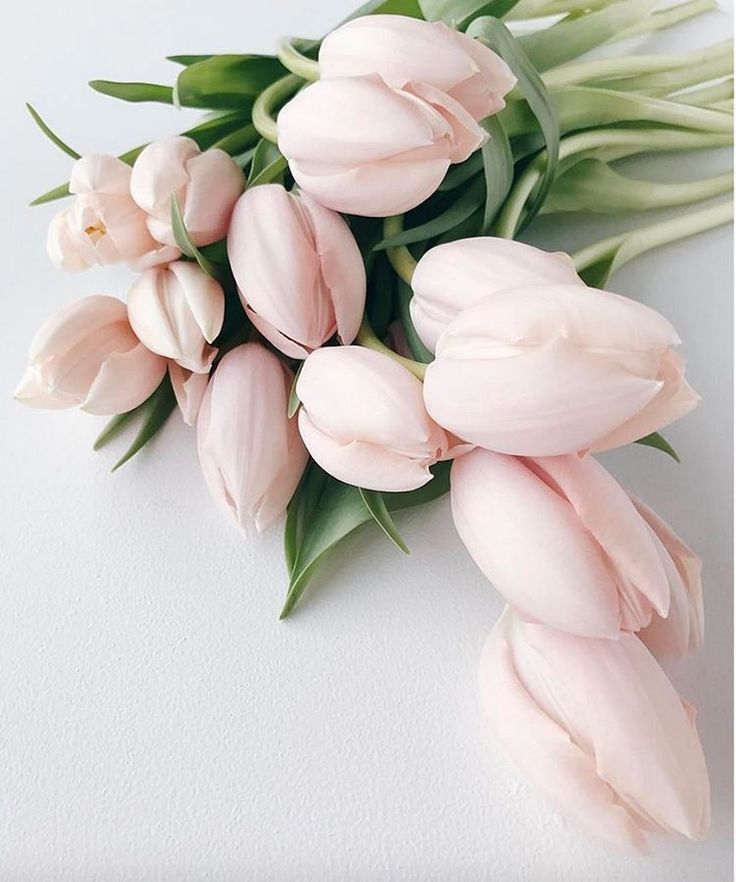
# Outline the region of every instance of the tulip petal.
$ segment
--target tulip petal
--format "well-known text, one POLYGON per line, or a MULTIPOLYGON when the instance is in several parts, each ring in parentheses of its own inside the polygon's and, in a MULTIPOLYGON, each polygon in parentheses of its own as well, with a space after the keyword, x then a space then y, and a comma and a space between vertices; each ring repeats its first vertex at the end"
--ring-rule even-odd
POLYGON ((80 408, 90 414, 103 415, 112 415, 124 413, 138 406, 152 394, 161 382, 166 372, 167 365, 165 360, 146 349, 141 343, 126 352, 120 351, 114 352, 104 361, 80 408))
POLYGON ((189 426, 195 426, 199 411, 209 380, 209 374, 195 373, 183 368, 175 362, 170 361, 168 365, 169 376, 178 406, 185 424, 189 426))

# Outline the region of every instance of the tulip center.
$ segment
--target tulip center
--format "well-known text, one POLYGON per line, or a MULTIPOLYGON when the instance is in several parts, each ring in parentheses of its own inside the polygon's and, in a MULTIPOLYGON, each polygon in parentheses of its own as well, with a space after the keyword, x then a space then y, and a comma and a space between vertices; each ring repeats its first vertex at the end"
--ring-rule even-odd
POLYGON ((103 238, 107 233, 107 229, 101 221, 96 224, 88 226, 83 230, 93 244, 97 244, 101 238, 103 238))

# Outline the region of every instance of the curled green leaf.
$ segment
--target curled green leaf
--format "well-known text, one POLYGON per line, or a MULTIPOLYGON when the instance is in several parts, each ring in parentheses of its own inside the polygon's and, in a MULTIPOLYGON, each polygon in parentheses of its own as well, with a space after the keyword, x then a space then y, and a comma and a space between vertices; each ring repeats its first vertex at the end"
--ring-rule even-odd
POLYGON ((58 136, 57 136, 45 122, 40 115, 30 103, 26 103, 26 107, 33 120, 50 141, 67 155, 76 161, 82 156, 74 150, 68 145, 58 136))

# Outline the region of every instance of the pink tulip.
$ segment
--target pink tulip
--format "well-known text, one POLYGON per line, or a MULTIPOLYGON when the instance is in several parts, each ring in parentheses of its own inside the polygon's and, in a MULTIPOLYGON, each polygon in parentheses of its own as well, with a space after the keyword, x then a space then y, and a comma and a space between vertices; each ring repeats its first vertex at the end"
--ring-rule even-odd
POLYGON ((224 320, 225 299, 222 287, 193 262, 177 261, 164 267, 153 268, 142 274, 129 291, 128 300, 129 319, 136 334, 148 349, 175 361, 185 369, 198 373, 207 373, 218 350, 210 345, 219 334, 224 320))
POLYGON ((287 418, 288 399, 294 376, 277 357, 259 344, 248 343, 232 350, 225 355, 211 378, 202 402, 197 423, 199 458, 206 482, 212 495, 228 512, 242 529, 252 521, 260 532, 267 527, 283 513, 300 480, 308 458, 297 429, 296 420, 287 418))
POLYGON ((328 208, 357 215, 382 217, 402 213, 418 205, 434 193, 452 163, 462 162, 484 143, 486 134, 469 113, 453 98, 425 83, 412 83, 401 89, 391 88, 377 76, 321 80, 304 89, 281 110, 278 118, 279 148, 289 161, 290 170, 301 189, 328 208))
POLYGON ((495 627, 482 650, 479 679, 482 702, 492 727, 522 772, 570 818, 586 831, 620 848, 647 851, 652 832, 700 840, 710 825, 710 789, 707 769, 691 708, 682 701, 658 664, 636 636, 624 634, 616 641, 576 637, 541 625, 524 623, 508 610, 495 627))
POLYGON ((319 54, 321 79, 378 74, 389 86, 401 88, 412 82, 426 83, 446 93, 460 104, 478 121, 492 115, 505 108, 504 96, 515 86, 516 79, 505 62, 483 44, 439 22, 432 23, 399 15, 370 15, 354 19, 333 31, 322 42, 319 54))
POLYGON ((304 358, 336 334, 342 343, 351 343, 358 333, 364 309, 366 283, 364 266, 359 249, 346 223, 338 214, 323 207, 305 194, 288 192, 283 186, 274 184, 254 187, 242 195, 234 210, 228 238, 228 255, 246 312, 258 330, 279 350, 294 358, 304 358))
POLYGON ((383 491, 401 491, 417 489, 433 478, 429 467, 445 456, 449 446, 447 436, 427 415, 422 399, 421 382, 389 356, 358 346, 320 348, 307 358, 297 380, 297 395, 302 404, 299 414, 299 429, 309 453, 323 469, 339 480, 362 488, 383 491))
POLYGON ((437 342, 436 359, 427 369, 424 390, 428 412, 441 426, 467 441, 498 452, 532 456, 547 456, 587 450, 600 451, 627 444, 658 430, 692 410, 699 399, 684 379, 684 365, 671 348, 681 342, 671 324, 657 312, 628 298, 574 284, 536 285, 496 291, 462 311, 450 324, 437 342))
POLYGON ((28 368, 15 393, 15 397, 25 404, 36 408, 59 409, 78 407, 91 414, 108 415, 123 413, 133 409, 147 399, 161 382, 166 370, 166 361, 143 346, 130 327, 125 304, 110 296, 93 295, 67 306, 44 323, 31 344, 28 368))
POLYGON ((172 246, 176 244, 171 224, 172 198, 177 198, 186 228, 193 243, 198 246, 204 246, 223 239, 226 235, 232 210, 244 187, 244 176, 238 165, 221 149, 210 149, 202 152, 192 139, 180 135, 153 142, 146 147, 135 161, 130 184, 133 199, 148 214, 148 227, 152 236, 159 242, 172 246))
POLYGON ((671 599, 669 613, 665 619, 655 613, 649 626, 642 630, 639 636, 655 655, 670 655, 679 656, 702 646, 704 625, 703 596, 701 577, 701 561, 666 522, 640 500, 632 497, 633 503, 640 515, 648 525, 666 571, 671 588, 671 599))
POLYGON ((454 462, 451 474, 451 500, 453 517, 457 531, 477 565, 498 590, 525 618, 582 636, 615 638, 620 630, 637 631, 661 620, 661 630, 678 636, 678 652, 687 650, 679 634, 689 635, 688 623, 681 620, 688 593, 676 561, 650 527, 651 517, 645 519, 613 477, 590 456, 582 459, 574 455, 540 458, 521 458, 506 456, 478 448, 454 462))
POLYGON ((419 336, 430 351, 434 352, 439 338, 448 326, 463 310, 489 295, 511 288, 542 284, 585 284, 579 279, 571 258, 563 252, 550 253, 517 241, 491 237, 478 237, 441 244, 427 251, 419 261, 412 277, 413 298, 410 302, 411 318, 419 336))
POLYGON ((182 367, 174 361, 170 361, 168 365, 169 377, 182 418, 185 424, 193 427, 196 423, 201 404, 209 382, 209 374, 195 373, 182 367))
POLYGON ((130 197, 131 168, 114 156, 94 154, 79 159, 72 168, 69 189, 76 197, 71 207, 60 212, 53 219, 48 232, 47 245, 48 254, 55 266, 64 270, 79 271, 96 264, 112 264, 120 262, 153 264, 157 262, 175 258, 178 254, 177 249, 163 249, 150 235, 145 214, 130 197))

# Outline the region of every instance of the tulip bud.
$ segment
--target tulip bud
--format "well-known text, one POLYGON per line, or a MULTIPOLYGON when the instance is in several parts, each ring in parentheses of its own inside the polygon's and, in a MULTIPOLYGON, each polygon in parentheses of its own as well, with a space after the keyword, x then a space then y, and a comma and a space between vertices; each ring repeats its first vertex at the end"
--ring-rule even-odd
POLYGON ((192 262, 177 261, 164 267, 153 268, 143 273, 130 289, 128 297, 129 320, 137 336, 150 350, 175 361, 185 369, 198 373, 207 373, 217 352, 210 344, 219 334, 224 320, 225 300, 221 286, 192 262))
POLYGON ((134 164, 130 184, 133 200, 148 214, 148 227, 152 236, 158 241, 168 245, 177 245, 171 225, 172 197, 176 196, 190 240, 197 246, 204 246, 223 239, 226 235, 232 210, 244 187, 244 176, 238 165, 221 149, 210 149, 202 152, 192 139, 180 135, 153 142, 141 152, 134 164))
POLYGON ((50 225, 47 238, 47 251, 54 265, 64 270, 79 271, 96 264, 113 264, 119 262, 137 263, 143 261, 151 264, 178 256, 178 249, 162 249, 149 233, 146 216, 131 198, 129 189, 131 173, 130 167, 117 158, 106 155, 89 155, 78 160, 72 167, 69 189, 76 197, 71 207, 57 214, 50 225))
POLYGON ((160 383, 166 371, 166 360, 146 349, 133 332, 129 323, 125 304, 112 296, 93 295, 69 305, 47 320, 38 331, 30 348, 28 368, 14 395, 23 403, 36 408, 59 409, 78 407, 91 414, 108 415, 124 413, 136 407, 149 397, 160 383))
POLYGON ((542 625, 523 623, 508 609, 491 633, 482 651, 479 676, 481 697, 487 716, 501 742, 525 775, 567 815, 589 833, 617 847, 647 852, 651 832, 700 840, 710 826, 710 786, 706 766, 691 707, 685 705, 651 654, 636 636, 623 634, 615 641, 572 636, 542 625))
POLYGON ((425 253, 416 265, 411 282, 414 296, 410 302, 410 311, 413 324, 424 344, 433 353, 440 336, 459 313, 488 295, 510 288, 541 284, 584 284, 578 276, 572 259, 564 252, 550 253, 517 241, 491 237, 479 237, 450 242, 436 246, 425 253))
POLYGON ((627 444, 658 430, 692 410, 699 399, 684 379, 684 365, 670 347, 681 342, 671 324, 657 312, 628 298, 574 284, 546 284, 497 291, 464 310, 449 325, 438 341, 435 361, 428 366, 424 385, 425 401, 430 414, 441 426, 467 441, 498 452, 532 456, 546 456, 589 450, 600 451, 627 444))
POLYGON ((308 459, 294 419, 287 418, 288 399, 294 376, 279 359, 259 344, 249 343, 235 348, 225 355, 211 378, 202 402, 197 423, 198 451, 203 474, 212 496, 228 511, 242 529, 251 521, 261 532, 283 513, 300 480, 308 459))
POLYGON ((389 86, 400 88, 412 82, 425 83, 444 92, 464 107, 478 121, 499 112, 505 107, 504 97, 515 85, 516 79, 506 63, 491 50, 478 41, 439 22, 430 22, 399 15, 370 15, 353 19, 330 33, 322 42, 319 54, 320 74, 322 79, 378 74, 389 86))
POLYGON ((169 378, 173 389, 177 404, 185 424, 193 427, 196 423, 201 404, 209 382, 209 374, 192 372, 182 367, 174 361, 170 361, 168 365, 169 378))
MULTIPOLYGON (((454 523, 461 538, 476 563, 501 594, 525 617, 582 636, 615 638, 620 630, 637 631, 650 625, 654 615, 668 620, 672 597, 680 606, 687 592, 673 560, 618 482, 592 457, 582 459, 574 455, 540 458, 518 458, 477 449, 453 462, 451 477, 451 500, 454 523)), ((678 614, 677 623, 666 625, 683 631, 678 614)))
POLYGON ((246 313, 259 331, 278 349, 293 358, 304 358, 336 334, 342 343, 351 343, 358 333, 364 309, 366 283, 364 266, 359 249, 346 223, 338 214, 323 207, 305 194, 287 192, 282 185, 255 186, 242 195, 235 208, 228 236, 228 255, 246 313))
POLYGON ((680 656, 700 648, 703 641, 704 619, 701 574, 702 565, 699 558, 659 516, 640 500, 632 497, 633 504, 650 529, 652 538, 656 545, 667 574, 671 589, 671 597, 668 615, 664 619, 655 613, 649 626, 642 630, 639 635, 648 648, 656 655, 669 655, 680 656))
POLYGON ((297 380, 297 395, 302 404, 299 414, 299 429, 309 453, 324 470, 339 480, 362 488, 383 491, 407 491, 423 486, 433 477, 428 468, 445 456, 449 447, 447 436, 427 415, 422 399, 421 382, 389 356, 358 346, 320 348, 307 358, 297 380))
POLYGON ((383 217, 402 213, 418 205, 435 192, 451 163, 463 162, 486 141, 486 133, 457 101, 426 83, 411 83, 400 89, 391 88, 377 76, 321 80, 300 91, 281 111, 278 118, 279 148, 288 159, 291 172, 302 190, 328 208, 356 215, 383 217))

